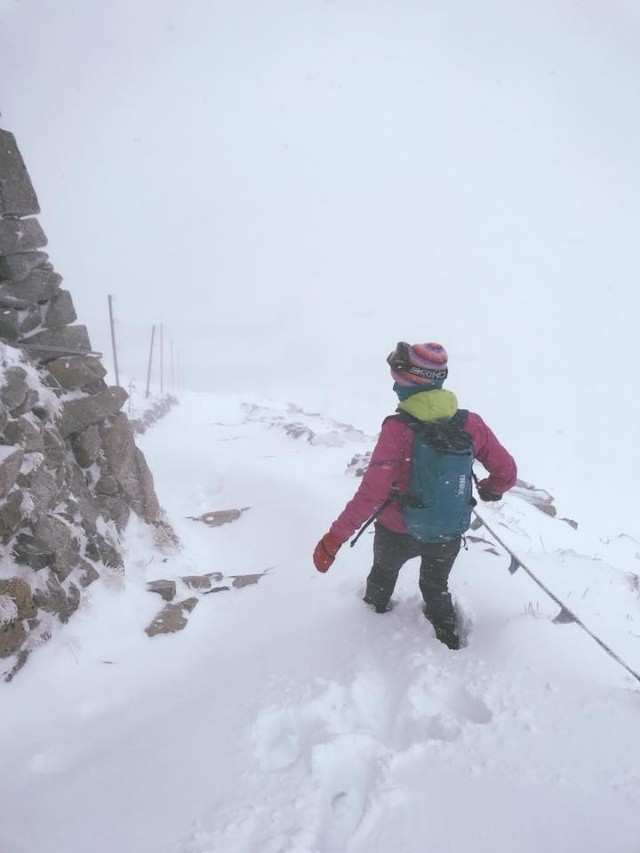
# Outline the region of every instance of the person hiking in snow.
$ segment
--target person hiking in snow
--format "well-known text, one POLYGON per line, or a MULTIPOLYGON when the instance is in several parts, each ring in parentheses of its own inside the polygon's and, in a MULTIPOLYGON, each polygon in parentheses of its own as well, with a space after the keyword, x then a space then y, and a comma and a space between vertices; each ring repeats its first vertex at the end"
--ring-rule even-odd
POLYGON ((409 344, 402 341, 387 358, 399 403, 394 416, 386 418, 359 488, 315 548, 313 562, 318 571, 324 573, 330 568, 340 548, 366 521, 375 519, 372 567, 367 579, 364 601, 379 614, 388 611, 400 569, 410 558, 421 557, 419 586, 424 602, 423 612, 434 628, 437 638, 451 649, 461 648, 454 607, 448 588, 448 578, 461 546, 462 536, 469 526, 474 500, 471 493, 472 464, 475 457, 489 474, 477 483, 478 496, 484 501, 496 501, 516 483, 516 466, 513 459, 479 415, 458 408, 456 395, 442 387, 448 373, 446 349, 438 343, 409 344))

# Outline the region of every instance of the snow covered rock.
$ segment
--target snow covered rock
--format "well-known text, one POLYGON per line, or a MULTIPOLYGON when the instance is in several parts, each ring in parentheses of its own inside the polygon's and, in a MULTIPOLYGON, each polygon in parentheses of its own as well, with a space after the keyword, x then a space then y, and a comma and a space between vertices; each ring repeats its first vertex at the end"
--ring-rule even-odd
POLYGON ((135 446, 133 426, 121 409, 128 396, 123 388, 105 384, 106 371, 92 348, 86 326, 73 324, 77 317, 70 292, 60 289, 62 279, 40 249, 48 242, 34 214, 39 213, 38 201, 13 136, 0 129, 0 603, 0 658, 7 660, 4 675, 9 679, 25 661, 30 649, 49 636, 56 621, 65 623, 82 603, 82 590, 107 571, 122 570, 122 535, 132 513, 168 536, 150 471, 142 452, 135 446))

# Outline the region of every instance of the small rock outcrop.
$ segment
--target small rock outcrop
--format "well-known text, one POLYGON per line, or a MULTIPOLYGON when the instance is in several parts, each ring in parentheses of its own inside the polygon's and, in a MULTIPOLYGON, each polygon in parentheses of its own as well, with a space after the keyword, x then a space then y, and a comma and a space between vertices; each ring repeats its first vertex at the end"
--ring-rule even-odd
POLYGON ((0 660, 0 674, 10 679, 26 659, 29 651, 48 637, 57 622, 66 622, 82 602, 82 591, 106 570, 122 569, 121 536, 132 513, 167 532, 149 468, 134 439, 134 428, 121 409, 128 395, 121 387, 107 385, 99 353, 93 353, 87 328, 77 323, 72 299, 43 249, 48 241, 36 217, 39 203, 13 135, 0 129, 0 660))

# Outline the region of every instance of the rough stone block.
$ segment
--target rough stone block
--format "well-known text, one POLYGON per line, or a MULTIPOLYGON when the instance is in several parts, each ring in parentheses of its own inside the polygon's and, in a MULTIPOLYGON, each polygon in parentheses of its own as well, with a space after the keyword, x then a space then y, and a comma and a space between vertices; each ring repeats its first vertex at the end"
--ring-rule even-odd
POLYGON ((100 380, 106 375, 107 371, 98 359, 90 356, 71 356, 64 358, 58 358, 48 362, 47 367, 60 386, 68 390, 82 389, 100 380))
POLYGON ((123 531, 129 520, 131 513, 131 507, 125 498, 121 495, 115 496, 96 494, 97 504, 102 514, 107 521, 113 521, 119 531, 123 531))
POLYGON ((50 565, 53 555, 53 550, 49 545, 31 534, 25 533, 19 533, 15 538, 13 544, 12 551, 15 562, 21 565, 29 566, 32 570, 37 571, 46 568, 50 565))
POLYGON ((82 325, 61 328, 44 330, 19 341, 20 345, 33 357, 41 361, 46 361, 50 359, 60 358, 62 354, 70 356, 87 353, 91 350, 91 346, 86 326, 82 325))
POLYGON ((175 581, 166 579, 152 581, 147 583, 147 589, 152 592, 157 593, 167 602, 171 602, 175 597, 177 590, 175 581))
POLYGON ((29 305, 46 302, 54 297, 58 292, 62 277, 52 269, 36 269, 25 278, 18 282, 11 281, 3 283, 0 287, 0 303, 5 302, 8 306, 13 306, 17 303, 25 303, 29 305))
POLYGON ((16 489, 7 496, 6 499, 0 499, 0 541, 6 544, 17 531, 23 519, 22 506, 22 492, 16 489))
POLYGON ((71 446, 78 464, 82 468, 88 468, 95 462, 98 457, 101 447, 101 443, 99 431, 97 426, 93 425, 71 439, 71 446))
POLYGON ((0 401, 6 408, 10 412, 22 403, 26 396, 29 387, 26 380, 27 374, 23 368, 17 365, 12 365, 5 371, 4 380, 4 384, 0 388, 0 401))
POLYGON ((70 400, 63 403, 61 416, 58 423, 58 427, 61 434, 65 438, 82 431, 92 425, 101 423, 107 418, 117 414, 128 397, 127 391, 118 386, 112 386, 105 391, 95 395, 75 400, 70 400))
POLYGON ((14 288, 9 289, 6 282, 1 284, 0 285, 0 309, 13 309, 19 311, 23 311, 29 309, 31 306, 28 300, 20 296, 16 296, 14 288))
POLYGON ((55 505, 61 490, 58 480, 51 471, 43 464, 41 464, 28 475, 28 490, 31 495, 33 502, 35 515, 43 515, 49 512, 55 505))
POLYGON ((3 499, 11 490, 15 484, 24 456, 24 450, 20 447, 12 447, 0 446, 0 499, 3 499))
POLYGON ((85 551, 87 557, 95 562, 102 562, 106 566, 112 568, 123 568, 123 561, 121 556, 114 546, 107 541, 100 533, 94 533, 87 537, 88 539, 85 551))
POLYGON ((176 604, 171 603, 166 605, 158 614, 144 632, 150 637, 164 633, 174 633, 181 630, 186 626, 188 619, 188 614, 193 611, 198 602, 198 598, 192 597, 176 604))
POLYGON ((75 322, 77 315, 73 303, 71 295, 68 290, 59 290, 52 298, 49 305, 45 310, 44 314, 43 325, 47 328, 54 328, 67 326, 75 322))
POLYGON ((124 494, 128 499, 134 511, 148 522, 159 517, 160 508, 153 486, 153 478, 142 453, 135 445, 133 431, 130 423, 124 414, 120 414, 109 423, 101 425, 101 432, 105 457, 110 470, 117 480, 124 494))
POLYGON ((38 392, 35 388, 29 387, 22 403, 11 412, 12 417, 18 417, 32 411, 37 407, 40 399, 38 392))
POLYGON ((26 631, 22 621, 12 622, 0 629, 0 658, 9 657, 20 649, 26 638, 26 631))
POLYGON ((70 617, 78 608, 80 601, 80 589, 73 584, 69 584, 69 590, 65 590, 54 573, 49 570, 44 584, 33 592, 33 600, 36 605, 46 611, 57 615, 61 622, 66 623, 70 617))
POLYGON ((34 270, 38 268, 51 268, 48 254, 41 251, 25 252, 0 258, 0 280, 9 279, 15 281, 19 281, 25 278, 34 270))
POLYGON ((42 324, 42 310, 40 305, 36 304, 29 307, 23 315, 20 331, 20 339, 23 339, 31 333, 36 331, 42 324))
POLYGON ((7 423, 4 431, 4 435, 8 443, 14 445, 20 445, 25 453, 40 452, 44 452, 44 439, 41 430, 36 427, 28 418, 22 416, 7 423))
POLYGON ((6 595, 14 601, 16 607, 18 619, 31 619, 37 617, 37 608, 33 601, 31 588, 27 582, 17 577, 0 579, 0 595, 6 595))
POLYGON ((0 215, 8 215, 23 216, 36 214, 40 212, 38 200, 13 134, 4 130, 0 130, 0 215))
POLYGON ((5 307, 0 306, 0 339, 8 341, 15 341, 20 335, 22 323, 21 319, 21 315, 18 309, 5 307))
POLYGON ((29 219, 0 219, 0 255, 10 255, 33 251, 41 248, 47 244, 47 239, 37 219, 31 218, 29 219))
POLYGON ((188 587, 191 589, 204 591, 212 589, 213 583, 217 583, 223 580, 223 574, 219 572, 212 572, 201 575, 191 575, 181 577, 181 581, 188 587))

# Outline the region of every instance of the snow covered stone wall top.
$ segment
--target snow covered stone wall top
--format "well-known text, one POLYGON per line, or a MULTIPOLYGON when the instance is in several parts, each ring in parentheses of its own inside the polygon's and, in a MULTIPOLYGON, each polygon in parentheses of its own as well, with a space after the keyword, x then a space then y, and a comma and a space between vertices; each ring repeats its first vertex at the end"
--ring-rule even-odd
POLYGON ((76 315, 70 293, 60 287, 62 278, 53 268, 45 251, 46 237, 35 215, 39 213, 38 200, 13 135, 0 129, 0 658, 4 665, 0 670, 7 680, 24 664, 30 650, 49 636, 57 621, 66 622, 81 602, 81 590, 99 577, 103 570, 122 569, 121 537, 132 511, 152 525, 164 525, 151 474, 141 451, 135 445, 133 427, 121 409, 128 395, 121 387, 107 385, 99 354, 93 353, 86 326, 75 325, 76 315))

